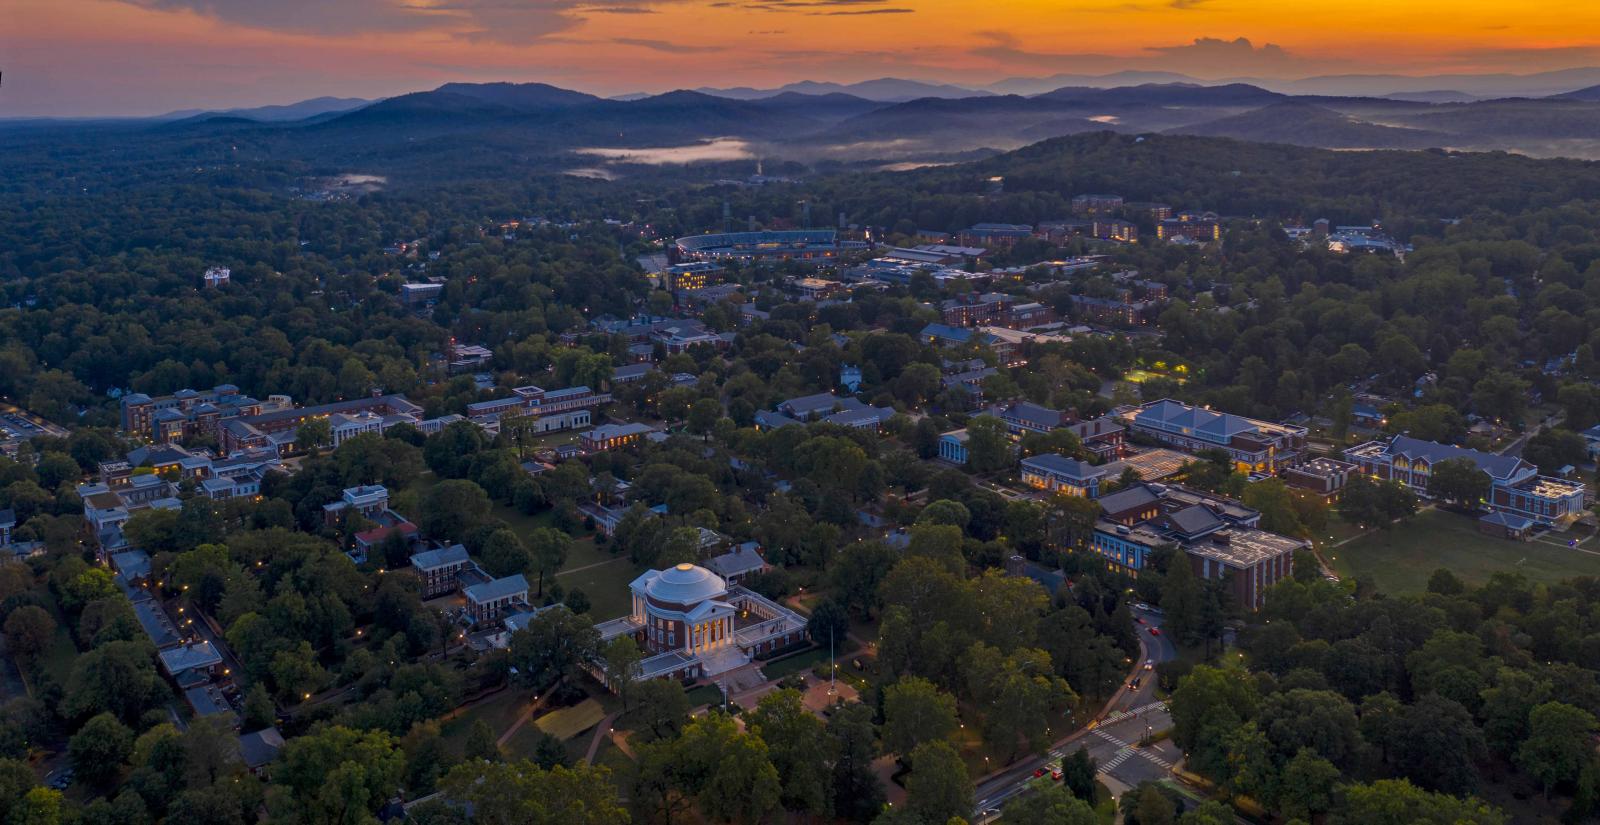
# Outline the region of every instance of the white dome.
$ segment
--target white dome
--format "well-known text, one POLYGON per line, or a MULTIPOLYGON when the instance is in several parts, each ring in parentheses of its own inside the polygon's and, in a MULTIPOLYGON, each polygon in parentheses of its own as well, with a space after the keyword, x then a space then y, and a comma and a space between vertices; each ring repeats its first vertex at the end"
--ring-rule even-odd
POLYGON ((705 568, 692 564, 684 563, 660 572, 646 586, 647 596, 658 601, 688 605, 723 596, 726 592, 725 582, 718 576, 705 568))

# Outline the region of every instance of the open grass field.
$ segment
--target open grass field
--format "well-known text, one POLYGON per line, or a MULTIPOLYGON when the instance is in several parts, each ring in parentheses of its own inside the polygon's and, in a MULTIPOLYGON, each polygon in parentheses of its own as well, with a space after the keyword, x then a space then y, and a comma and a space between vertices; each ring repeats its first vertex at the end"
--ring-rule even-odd
POLYGON ((1429 577, 1436 568, 1447 568, 1468 583, 1480 583, 1500 571, 1519 572, 1534 582, 1552 582, 1579 575, 1600 575, 1600 553, 1564 547, 1539 541, 1511 541, 1479 534, 1473 517, 1432 508, 1385 531, 1373 531, 1342 546, 1324 551, 1341 576, 1369 576, 1384 593, 1412 593, 1425 591, 1429 577))
POLYGON ((533 701, 533 694, 526 689, 513 687, 505 690, 475 705, 443 723, 441 727, 441 736, 447 746, 458 754, 463 748, 474 722, 482 719, 497 737, 515 721, 519 715, 526 712, 533 701))
POLYGON ((814 666, 828 661, 830 651, 825 647, 802 651, 784 658, 761 664, 761 671, 771 680, 781 679, 796 673, 809 673, 814 666))
POLYGON ((599 702, 591 698, 586 699, 575 706, 559 709, 543 715, 533 722, 539 729, 559 739, 567 740, 593 727, 605 717, 605 710, 599 702))

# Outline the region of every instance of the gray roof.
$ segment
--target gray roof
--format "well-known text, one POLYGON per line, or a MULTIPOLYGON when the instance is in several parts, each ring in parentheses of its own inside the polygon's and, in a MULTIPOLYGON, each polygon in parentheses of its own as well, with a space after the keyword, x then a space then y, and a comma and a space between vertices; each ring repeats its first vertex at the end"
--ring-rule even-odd
POLYGON ((760 570, 766 565, 761 555, 752 548, 747 549, 747 545, 740 545, 733 550, 707 560, 705 566, 717 574, 726 578, 760 570))
POLYGON ((168 673, 175 676, 186 671, 216 666, 222 663, 222 657, 209 641, 201 641, 196 643, 161 651, 157 654, 161 663, 168 673))
POLYGON ((1206 507, 1197 504, 1175 511, 1167 516, 1167 521, 1177 532, 1193 537, 1216 529, 1222 526, 1222 521, 1206 507))
POLYGON ((1453 459, 1468 459, 1493 479, 1502 480, 1511 478, 1530 466, 1519 457, 1498 455, 1450 445, 1403 436, 1395 436, 1383 453, 1390 457, 1402 456, 1412 461, 1422 459, 1432 466, 1453 459))
POLYGON ((520 595, 526 596, 528 584, 524 576, 519 574, 500 578, 466 588, 464 594, 470 601, 482 603, 498 599, 520 595))
POLYGON ((414 568, 424 571, 441 568, 448 565, 468 562, 470 556, 462 544, 455 544, 448 547, 422 551, 411 556, 410 561, 414 568))
POLYGON ((1226 413, 1218 413, 1170 400, 1162 400, 1145 407, 1133 419, 1141 425, 1165 431, 1186 430, 1195 435, 1220 443, 1226 443, 1235 436, 1257 431, 1260 427, 1252 420, 1226 413))
POLYGON ((1143 484, 1137 484, 1103 497, 1098 500, 1105 512, 1110 513, 1121 512, 1156 503, 1158 499, 1155 493, 1143 484))
POLYGON ((1057 453, 1033 456, 1022 460, 1022 466, 1060 475, 1072 479, 1087 480, 1106 473, 1103 469, 1080 460, 1074 459, 1057 453))
POLYGON ((275 760, 285 744, 283 736, 277 728, 271 727, 255 732, 241 735, 238 740, 238 744, 241 757, 247 767, 252 769, 259 768, 275 760))

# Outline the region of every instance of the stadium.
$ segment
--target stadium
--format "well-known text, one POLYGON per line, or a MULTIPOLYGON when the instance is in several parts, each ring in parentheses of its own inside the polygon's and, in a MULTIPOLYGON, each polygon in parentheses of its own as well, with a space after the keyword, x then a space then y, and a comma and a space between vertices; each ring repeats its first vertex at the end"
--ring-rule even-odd
POLYGON ((747 262, 781 260, 815 261, 819 263, 839 257, 842 253, 869 249, 869 245, 859 241, 840 241, 834 229, 796 230, 719 233, 682 237, 675 242, 683 260, 734 260, 747 262))

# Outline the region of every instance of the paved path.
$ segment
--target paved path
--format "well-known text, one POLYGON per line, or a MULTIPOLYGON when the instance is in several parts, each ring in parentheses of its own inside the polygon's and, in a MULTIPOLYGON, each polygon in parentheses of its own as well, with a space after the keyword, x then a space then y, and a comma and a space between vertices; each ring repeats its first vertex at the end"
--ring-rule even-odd
POLYGON ((617 719, 621 716, 619 712, 613 712, 602 719, 596 728, 584 758, 585 764, 592 764, 603 739, 610 735, 617 719))
POLYGON ((555 574, 555 577, 563 576, 625 561, 628 557, 619 556, 614 558, 605 560, 574 568, 563 570, 555 574))
POLYGON ((552 689, 537 697, 525 712, 519 713, 518 718, 498 738, 496 742, 498 746, 504 747, 516 732, 542 708, 551 694, 555 692, 554 687, 552 689))

